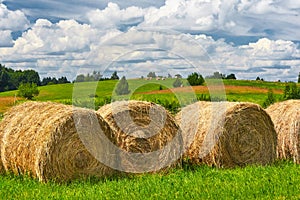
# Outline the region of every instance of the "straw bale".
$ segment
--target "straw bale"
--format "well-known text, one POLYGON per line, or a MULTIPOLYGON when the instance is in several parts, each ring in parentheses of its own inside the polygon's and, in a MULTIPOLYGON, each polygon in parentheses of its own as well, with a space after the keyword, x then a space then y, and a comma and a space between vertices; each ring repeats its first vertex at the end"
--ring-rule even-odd
POLYGON ((124 171, 137 173, 151 171, 161 171, 161 169, 166 169, 175 165, 180 165, 180 159, 182 151, 182 140, 181 131, 174 118, 168 111, 161 106, 150 102, 130 100, 131 101, 119 101, 103 106, 97 111, 109 125, 113 132, 115 140, 114 145, 118 147, 121 151, 126 152, 125 154, 119 154, 121 162, 119 167, 124 171))
POLYGON ((85 178, 89 176, 103 177, 115 174, 115 170, 112 169, 99 162, 87 149, 83 143, 76 127, 83 127, 92 132, 95 121, 99 124, 105 134, 110 135, 111 130, 103 119, 92 110, 77 108, 56 103, 44 102, 26 102, 26 103, 13 107, 10 111, 6 113, 0 127, 0 137, 2 137, 0 144, 1 148, 1 159, 5 170, 10 171, 16 174, 28 174, 39 179, 41 181, 55 180, 56 181, 67 181, 79 178, 85 178))
POLYGON ((248 164, 261 164, 263 165, 271 163, 276 157, 276 133, 272 122, 268 114, 258 105, 250 103, 224 102, 197 102, 182 109, 176 116, 176 121, 181 127, 183 133, 184 145, 187 149, 183 157, 185 161, 194 164, 205 164, 210 166, 223 167, 227 167, 244 166, 248 164))
POLYGON ((277 145, 277 157, 280 159, 292 159, 296 163, 300 164, 300 100, 289 100, 282 102, 276 103, 268 107, 266 110, 271 117, 275 126, 275 129, 278 135, 277 140, 278 138, 277 145))

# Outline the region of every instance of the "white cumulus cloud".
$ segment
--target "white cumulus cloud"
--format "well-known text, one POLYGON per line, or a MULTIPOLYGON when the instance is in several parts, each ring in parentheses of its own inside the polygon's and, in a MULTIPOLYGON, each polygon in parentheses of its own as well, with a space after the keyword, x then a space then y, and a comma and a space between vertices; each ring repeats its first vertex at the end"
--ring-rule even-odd
POLYGON ((136 25, 142 22, 144 19, 143 20, 144 14, 144 10, 140 8, 136 7, 129 7, 125 9, 120 9, 120 8, 117 4, 113 3, 108 3, 108 6, 103 10, 98 10, 100 9, 93 10, 88 13, 87 14, 87 19, 90 24, 94 27, 96 27, 102 29, 106 29, 118 27, 122 26, 129 26, 136 25))
POLYGON ((27 18, 23 12, 19 10, 13 11, 9 10, 5 5, 0 2, 0 30, 6 30, 15 31, 24 30, 29 26, 29 22, 27 18))

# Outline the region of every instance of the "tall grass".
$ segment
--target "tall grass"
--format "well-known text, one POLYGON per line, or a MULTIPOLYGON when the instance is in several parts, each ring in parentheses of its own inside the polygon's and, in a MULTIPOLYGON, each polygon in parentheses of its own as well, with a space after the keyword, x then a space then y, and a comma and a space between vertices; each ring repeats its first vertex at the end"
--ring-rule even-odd
POLYGON ((195 167, 188 167, 174 170, 166 174, 149 174, 119 178, 106 179, 102 180, 92 178, 85 181, 75 181, 70 183, 62 184, 50 183, 42 184, 25 176, 16 176, 12 175, 0 176, 0 199, 300 199, 300 166, 289 162, 280 162, 270 166, 249 166, 244 168, 228 169, 218 169, 205 166, 195 167))

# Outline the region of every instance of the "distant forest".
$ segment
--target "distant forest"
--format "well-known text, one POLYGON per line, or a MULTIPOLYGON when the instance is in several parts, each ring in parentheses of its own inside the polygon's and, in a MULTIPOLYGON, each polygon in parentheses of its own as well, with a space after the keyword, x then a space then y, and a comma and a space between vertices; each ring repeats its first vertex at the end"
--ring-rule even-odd
MULTIPOLYGON (((54 84, 58 84, 71 83, 67 78, 63 76, 59 78, 51 77, 46 77, 41 80, 39 75, 37 71, 31 70, 14 70, 10 68, 4 67, 6 66, 0 64, 0 92, 12 90, 16 90, 23 83, 32 83, 38 86, 50 85, 54 84)), ((113 72, 110 78, 104 77, 100 72, 94 71, 93 73, 85 75, 83 74, 78 75, 73 82, 84 82, 95 81, 116 80, 120 79, 117 72, 113 72)), ((230 74, 226 76, 226 75, 216 71, 213 75, 204 78, 207 78, 236 79, 235 74, 230 74)), ((149 72, 146 78, 153 78, 157 77, 155 72, 149 72)), ((183 78, 179 73, 173 77, 178 78, 183 78)), ((257 77, 256 80, 263 81, 265 79, 257 77)), ((300 71, 298 77, 298 83, 300 83, 300 71)), ((193 74, 188 77, 193 80, 196 78, 191 77, 193 74)), ((199 73, 199 78, 203 80, 203 78, 199 73)), ((172 77, 169 73, 168 75, 169 78, 172 77)), ((193 82, 190 79, 189 82, 193 82)))
POLYGON ((39 86, 54 84, 57 84, 70 83, 70 81, 68 81, 66 77, 62 77, 58 79, 49 77, 43 78, 42 82, 38 73, 39 72, 37 72, 33 70, 23 70, 25 71, 19 70, 14 70, 10 68, 6 68, 5 66, 0 64, 0 92, 8 91, 11 90, 15 90, 23 83, 33 83, 39 86))

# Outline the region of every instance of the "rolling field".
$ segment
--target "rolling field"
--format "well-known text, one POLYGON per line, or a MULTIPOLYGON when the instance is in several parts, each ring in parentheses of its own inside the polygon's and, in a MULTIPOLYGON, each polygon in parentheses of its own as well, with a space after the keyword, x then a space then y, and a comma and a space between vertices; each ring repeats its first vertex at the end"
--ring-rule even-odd
MULTIPOLYGON (((39 96, 34 99, 38 101, 52 101, 67 104, 72 104, 72 98, 76 99, 73 103, 78 106, 87 107, 86 104, 95 104, 94 109, 98 109, 98 107, 109 102, 114 93, 112 93, 118 81, 113 80, 108 81, 94 82, 89 82, 73 84, 50 85, 48 86, 39 87, 40 92, 39 96)), ((172 84, 175 79, 167 79, 163 81, 134 79, 135 80, 128 80, 130 89, 131 90, 130 99, 153 101, 154 102, 163 104, 164 101, 174 102, 178 103, 176 96, 180 96, 183 100, 182 105, 187 105, 195 101, 194 97, 200 98, 204 96, 208 97, 209 93, 207 86, 193 86, 192 89, 187 87, 182 88, 168 89, 169 88, 173 88, 172 84), (163 90, 159 90, 161 84, 163 90)), ((268 89, 272 89, 276 98, 279 99, 283 92, 285 83, 241 80, 224 80, 223 83, 225 87, 226 95, 226 99, 229 101, 239 101, 256 103, 262 105, 267 95, 268 89)), ((3 113, 17 102, 23 102, 22 98, 15 98, 17 91, 1 92, 0 95, 0 113, 3 113)), ((187 84, 186 80, 183 81, 185 87, 187 84)))
MULTIPOLYGON (((148 174, 99 180, 92 177, 88 180, 61 184, 52 182, 43 183, 26 176, 17 176, 9 174, 0 176, 0 199, 300 199, 300 166, 289 161, 279 161, 269 166, 248 166, 244 168, 226 169, 220 169, 203 166, 185 166, 170 171, 166 174, 148 174)), ((72 104, 72 96, 76 99, 75 104, 88 107, 93 103, 95 109, 104 104, 109 102, 117 81, 110 81, 75 84, 75 95, 73 94, 74 84, 52 85, 39 87, 40 93, 35 99, 39 101, 51 101, 72 104)), ((272 89, 277 99, 282 95, 285 84, 281 83, 254 81, 232 80, 224 80, 227 101, 244 101, 262 104, 267 96, 268 89, 272 89)), ((132 93, 130 99, 154 101, 168 107, 179 102, 176 97, 168 87, 172 88, 173 78, 162 81, 136 80, 128 80, 132 93)), ((193 88, 195 95, 185 88, 179 88, 172 90, 183 97, 184 105, 197 100, 193 97, 202 98, 208 96, 208 89, 204 86, 197 86, 193 88)), ((0 93, 0 121, 3 113, 15 104, 25 101, 24 99, 15 98, 16 91, 0 93)))

